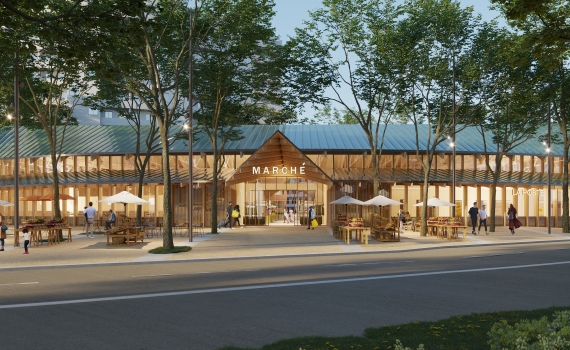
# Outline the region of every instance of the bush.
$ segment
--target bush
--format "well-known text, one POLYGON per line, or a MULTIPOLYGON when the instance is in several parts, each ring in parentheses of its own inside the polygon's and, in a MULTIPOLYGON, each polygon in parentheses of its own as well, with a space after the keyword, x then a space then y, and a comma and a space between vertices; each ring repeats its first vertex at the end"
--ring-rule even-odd
POLYGON ((490 339, 488 343, 492 350, 512 349, 531 350, 547 350, 570 349, 570 310, 554 312, 553 321, 549 322, 546 316, 538 320, 523 320, 511 327, 506 320, 494 324, 489 333, 490 339))

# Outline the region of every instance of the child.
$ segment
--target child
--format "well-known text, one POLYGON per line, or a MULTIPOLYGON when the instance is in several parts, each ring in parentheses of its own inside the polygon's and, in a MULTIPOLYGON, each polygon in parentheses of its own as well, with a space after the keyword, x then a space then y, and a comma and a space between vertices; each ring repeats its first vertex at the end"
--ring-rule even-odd
POLYGON ((22 231, 23 235, 24 243, 25 252, 22 254, 29 254, 28 251, 28 245, 30 241, 30 234, 27 228, 24 228, 22 231))

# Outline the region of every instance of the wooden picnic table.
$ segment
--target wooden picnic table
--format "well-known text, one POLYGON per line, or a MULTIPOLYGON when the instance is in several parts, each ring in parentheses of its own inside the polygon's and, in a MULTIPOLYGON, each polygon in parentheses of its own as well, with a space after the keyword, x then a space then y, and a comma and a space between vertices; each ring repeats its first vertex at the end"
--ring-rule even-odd
POLYGON ((352 237, 352 232, 356 232, 356 238, 362 243, 367 245, 370 233, 370 227, 357 227, 341 226, 340 229, 341 236, 341 240, 345 242, 346 244, 350 244, 350 241, 352 237))
MULTIPOLYGON (((28 228, 30 235, 30 244, 35 246, 39 246, 39 244, 42 244, 43 238, 43 233, 47 234, 47 245, 55 244, 60 244, 59 230, 67 230, 68 234, 67 241, 72 243, 71 227, 56 225, 55 226, 49 225, 34 225, 34 228, 28 228)), ((20 247, 20 234, 24 228, 19 228, 14 230, 14 247, 20 247)))
POLYGON ((467 240, 466 239, 466 234, 467 226, 458 225, 444 224, 429 224, 428 227, 428 232, 432 232, 435 231, 436 236, 443 239, 447 238, 449 240, 454 239, 452 238, 458 239, 459 229, 463 229, 463 241, 467 240))

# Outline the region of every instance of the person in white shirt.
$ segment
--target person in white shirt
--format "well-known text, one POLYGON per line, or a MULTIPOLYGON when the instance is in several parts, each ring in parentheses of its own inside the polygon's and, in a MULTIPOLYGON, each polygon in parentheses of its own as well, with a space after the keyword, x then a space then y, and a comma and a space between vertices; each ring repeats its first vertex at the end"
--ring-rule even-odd
POLYGON ((486 206, 484 205, 482 205, 482 206, 478 213, 479 220, 479 224, 478 231, 480 233, 482 223, 484 226, 486 235, 488 235, 486 220, 487 220, 486 206))
POLYGON ((28 250, 28 246, 30 242, 30 234, 27 228, 25 228, 22 230, 22 234, 24 241, 24 246, 25 252, 22 254, 29 254, 28 250))
POLYGON ((89 238, 94 238, 93 234, 94 232, 94 226, 93 226, 95 215, 96 217, 96 212, 95 208, 92 207, 93 203, 89 201, 89 207, 83 211, 87 219, 87 225, 86 236, 89 238), (91 232, 91 234, 88 233, 91 232))

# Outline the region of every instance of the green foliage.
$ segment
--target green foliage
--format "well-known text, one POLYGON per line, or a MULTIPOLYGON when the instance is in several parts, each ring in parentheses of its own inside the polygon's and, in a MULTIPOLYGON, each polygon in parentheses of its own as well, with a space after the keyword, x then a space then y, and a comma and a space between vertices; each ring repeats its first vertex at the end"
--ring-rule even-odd
POLYGON ((489 333, 490 339, 488 343, 492 350, 511 349, 545 350, 564 349, 570 349, 570 311, 556 311, 551 322, 546 316, 536 320, 523 320, 512 326, 505 320, 495 324, 489 333))
POLYGON ((167 249, 163 247, 159 247, 155 248, 149 250, 149 253, 154 254, 170 254, 190 251, 193 248, 189 246, 177 246, 170 249, 167 249))
POLYGON ((347 110, 341 110, 334 108, 329 104, 325 104, 321 109, 317 109, 317 113, 315 113, 314 118, 312 122, 320 124, 358 124, 358 120, 347 110))
POLYGON ((568 51, 568 43, 570 40, 570 7, 566 1, 562 0, 491 0, 496 6, 506 17, 510 25, 520 30, 524 33, 523 38, 528 51, 528 47, 538 57, 544 61, 552 68, 556 68, 561 58, 567 57, 568 51))
MULTIPOLYGON (((292 349, 315 350, 330 350, 334 349, 343 350, 390 350, 411 348, 412 349, 421 349, 422 344, 424 349, 489 350, 489 333, 495 324, 504 321, 511 323, 521 323, 526 319, 537 320, 546 316, 550 316, 556 311, 565 310, 565 308, 555 307, 551 308, 528 311, 513 311, 482 313, 463 316, 457 316, 432 322, 411 322, 406 324, 369 328, 365 330, 363 336, 328 337, 316 336, 304 337, 282 340, 263 346, 260 350, 279 350, 292 349)), ((246 350, 240 348, 232 347, 224 347, 219 350, 246 350)), ((560 320, 551 324, 561 324, 560 320)))

